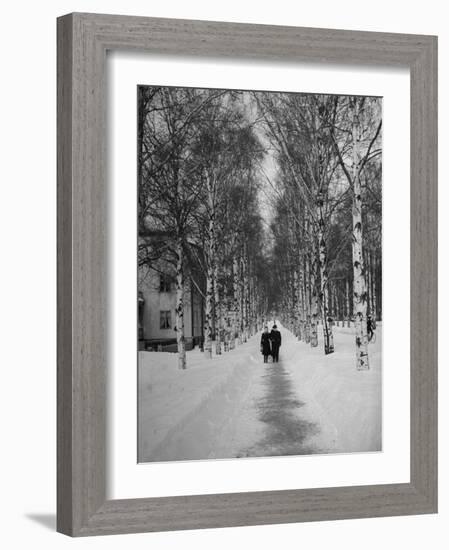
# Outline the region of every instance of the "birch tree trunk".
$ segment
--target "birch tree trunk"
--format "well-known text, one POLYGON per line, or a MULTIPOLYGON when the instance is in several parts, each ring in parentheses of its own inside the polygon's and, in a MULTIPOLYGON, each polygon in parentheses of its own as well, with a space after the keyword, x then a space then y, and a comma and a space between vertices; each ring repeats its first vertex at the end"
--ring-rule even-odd
POLYGON ((297 297, 298 303, 297 302, 298 318, 298 340, 304 340, 304 311, 303 288, 303 273, 301 267, 301 257, 299 263, 300 263, 298 279, 297 297))
POLYGON ((327 254, 324 231, 324 216, 323 212, 324 200, 323 194, 320 192, 317 198, 318 233, 319 259, 320 281, 320 297, 322 316, 323 327, 324 345, 325 355, 333 353, 334 349, 332 327, 328 320, 329 316, 328 275, 327 270, 327 254))
POLYGON ((350 312, 350 308, 349 289, 349 282, 346 278, 345 285, 345 294, 346 314, 347 326, 349 329, 350 325, 350 321, 351 317, 350 312))
POLYGON ((316 276, 317 270, 317 264, 316 253, 312 252, 311 282, 312 303, 311 306, 311 316, 310 341, 311 347, 318 347, 318 327, 317 329, 319 310, 318 297, 316 276))
POLYGON ((372 281, 372 298, 373 312, 374 320, 376 320, 376 322, 378 318, 377 311, 377 292, 376 288, 377 274, 377 260, 375 255, 374 253, 373 262, 373 269, 372 274, 373 272, 372 281))
POLYGON ((306 312, 307 308, 306 303, 305 288, 304 286, 305 274, 303 270, 301 272, 302 274, 300 291, 301 293, 301 297, 302 319, 301 324, 302 340, 306 342, 307 342, 306 325, 306 312))
MULTIPOLYGON (((254 289, 255 291, 254 281, 254 277, 251 275, 249 278, 249 309, 250 335, 252 336, 255 334, 256 328, 255 303, 255 296, 254 289)), ((252 271, 250 263, 250 274, 252 271)))
POLYGON ((295 336, 299 338, 299 278, 297 269, 295 267, 293 275, 293 312, 294 330, 293 332, 295 336))
POLYGON ((258 291, 257 279, 253 276, 253 309, 252 307, 253 314, 254 330, 254 334, 257 334, 259 332, 260 320, 260 299, 258 291))
MULTIPOLYGON (((222 296, 222 323, 224 338, 224 351, 226 352, 231 349, 231 333, 233 326, 232 316, 233 312, 233 298, 230 297, 229 293, 229 289, 226 283, 224 284, 226 285, 221 287, 223 293, 222 296)), ((227 281, 231 279, 231 271, 228 264, 223 267, 224 273, 224 281, 227 281)))
POLYGON ((305 306, 306 312, 305 335, 305 341, 308 345, 311 340, 311 302, 310 279, 310 262, 309 255, 310 254, 306 253, 304 258, 305 266, 305 306))
POLYGON ((204 344, 204 351, 206 355, 210 358, 212 357, 212 335, 213 297, 213 267, 211 264, 211 260, 209 260, 207 268, 206 281, 206 289, 205 312, 204 344))
POLYGON ((362 205, 360 171, 360 107, 359 98, 354 97, 350 99, 350 103, 352 111, 352 172, 353 192, 352 215, 353 220, 352 241, 353 276, 354 276, 353 289, 353 296, 356 336, 356 366, 357 370, 369 370, 368 351, 367 324, 367 299, 363 251, 362 228, 362 205))
POLYGON ((289 278, 289 283, 287 287, 289 300, 288 304, 289 320, 289 328, 290 332, 295 333, 295 313, 296 315, 295 304, 294 283, 293 278, 289 278))
POLYGON ((253 314, 254 330, 254 334, 257 334, 259 331, 260 321, 259 317, 260 309, 260 299, 258 290, 258 286, 256 277, 253 277, 253 314))
POLYGON ((233 287, 234 309, 234 318, 233 335, 234 343, 237 336, 237 341, 240 345, 242 343, 241 336, 241 326, 240 307, 239 284, 239 265, 238 260, 236 254, 233 259, 233 287))
POLYGON ((342 311, 341 302, 339 298, 338 285, 336 284, 338 283, 334 284, 335 307, 336 317, 336 325, 339 326, 340 321, 342 322, 342 326, 344 326, 344 323, 342 311))
POLYGON ((215 261, 214 270, 214 295, 215 317, 215 334, 216 354, 220 356, 222 351, 221 338, 223 330, 222 305, 220 298, 220 289, 218 267, 218 263, 219 262, 215 261))
POLYGON ((372 315, 372 303, 371 284, 370 261, 369 255, 369 251, 364 251, 364 266, 365 270, 366 288, 367 310, 367 314, 372 315))
POLYGON ((177 258, 176 271, 176 332, 177 340, 178 362, 178 368, 182 370, 186 369, 186 354, 184 328, 184 284, 183 261, 183 254, 182 241, 180 237, 178 239, 176 249, 177 258))
POLYGON ((241 324, 240 327, 240 343, 246 343, 245 332, 245 298, 244 294, 245 292, 244 279, 243 281, 244 265, 243 255, 241 252, 240 259, 239 268, 240 272, 239 285, 239 297, 240 319, 241 324))
POLYGON ((330 299, 332 305, 331 310, 331 316, 334 320, 335 326, 339 327, 339 314, 340 316, 337 289, 337 285, 335 281, 330 288, 331 292, 330 299))
POLYGON ((244 312, 243 316, 244 324, 244 342, 247 342, 249 335, 249 284, 248 267, 248 263, 245 249, 243 257, 243 283, 244 297, 243 308, 244 312))

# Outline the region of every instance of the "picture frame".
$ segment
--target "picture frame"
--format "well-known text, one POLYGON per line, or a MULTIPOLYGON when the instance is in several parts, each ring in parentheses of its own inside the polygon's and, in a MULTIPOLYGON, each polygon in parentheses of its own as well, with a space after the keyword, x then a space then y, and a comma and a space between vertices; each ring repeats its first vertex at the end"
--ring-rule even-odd
POLYGON ((437 512, 437 37, 431 36, 321 29, 77 13, 58 18, 58 104, 57 108, 58 126, 58 262, 57 483, 57 531, 72 536, 80 536, 283 523, 433 513, 437 512), (406 67, 410 69, 411 128, 410 145, 411 238, 410 293, 411 306, 410 483, 111 500, 106 499, 107 465, 106 445, 107 309, 107 249, 106 122, 106 51, 117 49, 162 54, 300 61, 406 67))

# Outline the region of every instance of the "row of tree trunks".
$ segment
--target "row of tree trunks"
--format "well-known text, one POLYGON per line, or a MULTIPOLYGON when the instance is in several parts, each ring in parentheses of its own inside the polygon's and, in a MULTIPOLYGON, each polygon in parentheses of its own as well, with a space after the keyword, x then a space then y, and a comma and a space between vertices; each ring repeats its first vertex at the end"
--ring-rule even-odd
POLYGON ((206 272, 206 293, 205 316, 204 339, 204 352, 210 359, 212 356, 212 342, 214 318, 213 319, 214 310, 214 290, 216 241, 215 224, 215 211, 216 207, 214 182, 207 178, 207 186, 208 210, 209 220, 207 237, 206 272))
POLYGON ((232 290, 233 296, 229 300, 232 304, 232 308, 225 313, 224 301, 225 303, 224 290, 221 284, 221 275, 223 267, 219 263, 217 250, 218 246, 216 220, 217 202, 215 182, 208 178, 207 184, 209 221, 207 235, 206 293, 205 308, 204 339, 204 351, 208 358, 212 358, 213 337, 215 340, 215 354, 220 355, 223 350, 223 344, 230 341, 230 345, 225 346, 226 351, 235 347, 235 338, 239 344, 245 343, 254 332, 256 324, 256 307, 253 286, 251 280, 246 243, 242 246, 237 243, 237 249, 232 262, 232 290), (225 328, 225 314, 231 318, 230 327, 225 328), (226 334, 229 328, 233 334, 226 334))
POLYGON ((233 259, 233 301, 234 305, 233 326, 233 334, 234 344, 236 339, 238 344, 242 343, 241 327, 242 323, 241 317, 240 302, 240 296, 239 273, 239 263, 236 254, 233 259))
POLYGON ((220 355, 223 351, 227 351, 245 342, 261 327, 261 313, 262 305, 257 293, 254 277, 250 275, 250 267, 247 257, 245 247, 240 247, 240 252, 233 257, 232 264, 230 271, 232 284, 231 289, 231 295, 226 297, 221 282, 222 268, 216 258, 216 242, 213 216, 209 223, 209 242, 208 251, 209 259, 206 272, 206 287, 204 336, 204 350, 207 356, 211 359, 213 343, 215 338, 215 354, 220 355))
POLYGON ((305 342, 310 345, 311 341, 311 291, 310 268, 310 257, 308 251, 304 255, 304 262, 305 284, 305 305, 306 313, 305 336, 305 342))
POLYGON ((250 310, 249 281, 249 272, 247 256, 246 251, 246 244, 244 247, 244 252, 242 256, 242 263, 243 285, 243 294, 244 328, 244 342, 247 342, 249 338, 250 314, 250 310))
POLYGON ((240 308, 241 326, 242 342, 245 343, 247 342, 246 327, 246 309, 245 304, 246 306, 245 287, 245 282, 243 278, 244 270, 244 258, 243 253, 240 258, 240 302, 240 308))
MULTIPOLYGON (((341 321, 343 327, 350 327, 352 317, 350 297, 350 283, 348 279, 342 280, 337 280, 328 281, 329 295, 328 294, 329 306, 329 315, 338 327, 341 321)), ((381 314, 378 310, 377 285, 376 278, 377 258, 375 253, 366 252, 364 264, 366 276, 367 302, 367 313, 377 320, 381 318, 381 314)))

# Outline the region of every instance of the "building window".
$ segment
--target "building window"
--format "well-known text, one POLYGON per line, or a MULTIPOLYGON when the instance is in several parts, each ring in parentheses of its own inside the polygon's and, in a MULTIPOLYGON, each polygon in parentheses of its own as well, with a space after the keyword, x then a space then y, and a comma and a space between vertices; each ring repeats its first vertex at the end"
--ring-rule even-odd
POLYGON ((171 312, 169 311, 160 311, 160 329, 171 329, 171 312))
POLYGON ((161 274, 160 275, 160 282, 159 291, 162 292, 170 292, 171 290, 171 279, 169 275, 163 273, 161 274))

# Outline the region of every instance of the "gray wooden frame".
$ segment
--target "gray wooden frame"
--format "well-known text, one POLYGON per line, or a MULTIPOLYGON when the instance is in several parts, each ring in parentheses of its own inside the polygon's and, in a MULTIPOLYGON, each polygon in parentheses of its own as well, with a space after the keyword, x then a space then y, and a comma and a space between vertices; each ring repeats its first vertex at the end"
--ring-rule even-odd
POLYGON ((58 412, 58 444, 57 531, 74 536, 217 527, 431 513, 437 511, 437 37, 429 36, 223 23, 75 13, 58 18, 58 412), (107 207, 105 128, 105 55, 111 49, 189 55, 350 63, 409 67, 411 72, 411 435, 411 483, 379 485, 119 500, 106 500, 106 403, 107 349, 106 342, 107 290, 106 281, 107 207))

